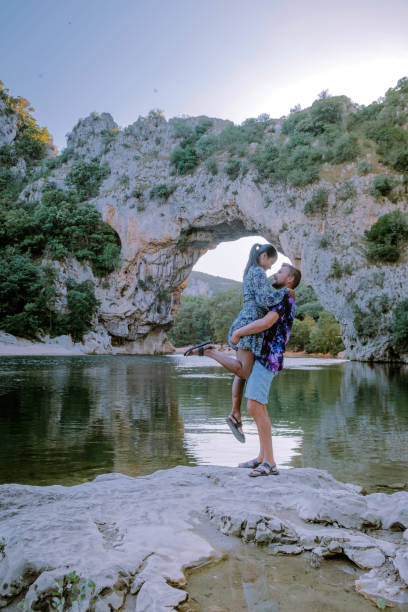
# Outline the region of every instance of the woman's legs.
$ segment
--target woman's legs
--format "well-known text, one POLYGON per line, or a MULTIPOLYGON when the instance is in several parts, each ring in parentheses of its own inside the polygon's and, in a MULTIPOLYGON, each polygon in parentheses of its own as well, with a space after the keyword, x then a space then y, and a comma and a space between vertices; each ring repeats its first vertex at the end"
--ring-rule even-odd
MULTIPOLYGON (((241 405, 245 383, 245 380, 235 375, 232 386, 232 409, 230 415, 226 418, 230 419, 240 434, 244 435, 242 425, 238 425, 238 423, 241 423, 241 405)), ((242 439, 241 442, 245 442, 245 439, 242 439)))
POLYGON ((232 413, 240 422, 241 418, 241 406, 244 388, 245 384, 245 380, 235 375, 232 386, 232 413))
POLYGON ((212 348, 204 348, 204 355, 213 359, 220 363, 224 368, 233 373, 240 378, 246 380, 251 373, 254 361, 254 354, 248 350, 239 348, 236 354, 236 358, 232 357, 212 348))
MULTIPOLYGON (((236 354, 236 358, 225 354, 213 348, 204 348, 204 355, 215 360, 223 366, 227 370, 235 374, 232 389, 232 414, 239 423, 241 420, 241 410, 240 410, 245 380, 250 376, 254 362, 254 354, 249 350, 238 348, 236 354)), ((242 434, 242 427, 238 427, 238 431, 242 434)))

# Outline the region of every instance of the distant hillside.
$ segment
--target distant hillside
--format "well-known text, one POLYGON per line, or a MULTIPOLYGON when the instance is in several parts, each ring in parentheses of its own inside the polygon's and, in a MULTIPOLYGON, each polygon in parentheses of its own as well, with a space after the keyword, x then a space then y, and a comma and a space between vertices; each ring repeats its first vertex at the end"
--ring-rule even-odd
POLYGON ((182 295, 203 296, 210 297, 219 292, 241 287, 242 283, 233 280, 196 271, 191 271, 186 288, 182 295))

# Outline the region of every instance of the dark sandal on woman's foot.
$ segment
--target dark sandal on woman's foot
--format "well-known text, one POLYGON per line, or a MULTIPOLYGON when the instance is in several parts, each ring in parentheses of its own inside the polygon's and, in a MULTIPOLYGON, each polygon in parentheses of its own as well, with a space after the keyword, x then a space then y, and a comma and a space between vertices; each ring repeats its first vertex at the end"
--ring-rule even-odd
POLYGON ((240 421, 231 413, 225 420, 234 436, 239 442, 244 443, 245 443, 245 435, 239 431, 240 426, 242 429, 242 422, 240 421))
POLYGON ((272 467, 266 462, 262 462, 258 467, 253 469, 249 474, 250 477, 266 476, 273 475, 277 475, 279 474, 279 470, 277 468, 275 463, 272 467))
POLYGON ((238 467, 241 468, 253 469, 257 467, 262 463, 260 462, 259 462, 257 458, 250 460, 239 464, 238 467))
POLYGON ((209 341, 207 341, 200 344, 191 347, 184 352, 184 356, 188 356, 193 355, 193 351, 198 348, 198 355, 203 357, 204 353, 204 348, 205 346, 213 344, 209 341))

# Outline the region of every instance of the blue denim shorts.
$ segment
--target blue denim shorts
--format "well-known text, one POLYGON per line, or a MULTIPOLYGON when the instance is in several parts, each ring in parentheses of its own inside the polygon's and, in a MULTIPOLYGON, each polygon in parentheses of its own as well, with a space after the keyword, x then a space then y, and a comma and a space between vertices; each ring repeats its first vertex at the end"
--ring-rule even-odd
POLYGON ((253 368, 246 385, 245 396, 247 399, 251 399, 263 404, 267 405, 268 401, 271 382, 278 372, 269 370, 265 367, 255 360, 253 368))

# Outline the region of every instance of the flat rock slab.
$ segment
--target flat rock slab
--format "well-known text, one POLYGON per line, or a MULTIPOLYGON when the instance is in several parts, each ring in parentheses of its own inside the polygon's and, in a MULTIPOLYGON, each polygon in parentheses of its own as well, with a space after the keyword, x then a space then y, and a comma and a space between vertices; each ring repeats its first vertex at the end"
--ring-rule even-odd
POLYGON ((0 607, 14 609, 18 602, 26 609, 63 609, 107 611, 123 608, 144 611, 172 610, 187 598, 184 570, 221 558, 224 553, 216 550, 194 528, 205 516, 223 533, 265 546, 277 554, 296 555, 309 550, 312 564, 317 567, 323 559, 343 554, 367 572, 356 583, 357 590, 365 596, 400 603, 408 602, 407 568, 408 542, 403 533, 408 527, 408 493, 363 495, 359 487, 338 482, 326 472, 310 468, 283 470, 280 475, 250 479, 247 470, 212 466, 196 467, 178 467, 135 479, 116 473, 100 476, 93 481, 70 487, 56 486, 38 487, 12 484, 0 486, 0 607))

